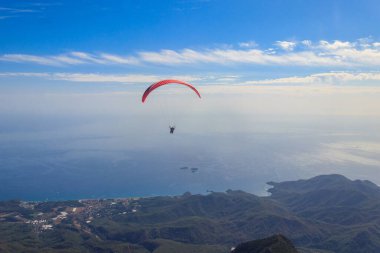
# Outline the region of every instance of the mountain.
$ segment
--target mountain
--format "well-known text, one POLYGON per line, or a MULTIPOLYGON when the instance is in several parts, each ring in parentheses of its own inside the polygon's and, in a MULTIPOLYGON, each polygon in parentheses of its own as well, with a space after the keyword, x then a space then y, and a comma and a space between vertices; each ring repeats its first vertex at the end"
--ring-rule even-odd
POLYGON ((246 242, 239 244, 235 249, 230 252, 232 253, 298 253, 298 252, 294 246, 291 241, 282 235, 275 235, 270 237, 262 239, 246 242))
POLYGON ((268 183, 274 187, 268 191, 272 194, 270 198, 276 201, 301 218, 324 224, 324 229, 328 237, 319 243, 310 243, 316 247, 328 249, 338 252, 380 252, 380 187, 367 180, 358 180, 352 181, 341 175, 323 175, 306 180, 302 180, 277 183, 272 182, 268 183))
POLYGON ((301 220, 295 215, 272 200, 258 197, 254 195, 240 191, 228 191, 224 193, 212 193, 208 195, 187 195, 175 197, 161 197, 147 198, 139 200, 139 210, 133 215, 118 215, 111 217, 102 217, 91 223, 94 229, 101 238, 109 240, 123 240, 135 243, 139 243, 147 239, 153 239, 160 238, 178 241, 183 243, 236 245, 236 243, 254 238, 261 238, 269 236, 275 233, 291 234, 300 241, 306 241, 310 237, 317 235, 322 238, 323 232, 309 221, 301 220))
POLYGON ((269 182, 274 187, 268 191, 272 193, 271 198, 283 204, 293 212, 300 216, 324 222, 333 223, 343 225, 351 225, 367 223, 380 219, 380 212, 375 212, 380 209, 380 188, 369 181, 364 181, 358 180, 352 181, 340 175, 330 175, 326 176, 318 176, 308 180, 301 180, 293 182, 287 182, 277 183, 269 182))
POLYGON ((316 208, 324 208, 333 206, 349 208, 366 207, 372 207, 379 204, 380 188, 376 185, 369 181, 356 180, 352 181, 340 175, 324 175, 322 176, 318 176, 308 180, 302 180, 278 183, 270 182, 267 184, 274 186, 274 187, 268 191, 272 194, 271 198, 279 201, 297 211, 298 213, 316 208))
POLYGON ((353 181, 339 175, 324 175, 305 180, 271 183, 271 197, 260 197, 241 191, 214 192, 206 195, 194 195, 187 193, 181 196, 70 201, 54 202, 30 202, 14 201, 0 202, 0 252, 139 252, 144 253, 193 252, 228 253, 230 248, 243 242, 268 237, 274 234, 282 234, 291 240, 300 252, 306 253, 313 252, 362 253, 380 252, 380 188, 371 182, 358 180, 353 181))

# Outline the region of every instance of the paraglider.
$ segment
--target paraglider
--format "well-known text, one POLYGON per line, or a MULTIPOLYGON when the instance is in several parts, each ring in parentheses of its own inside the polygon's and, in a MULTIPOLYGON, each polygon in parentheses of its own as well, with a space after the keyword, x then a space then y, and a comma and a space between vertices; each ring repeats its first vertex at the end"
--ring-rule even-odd
POLYGON ((193 90, 197 95, 200 99, 201 97, 201 96, 197 89, 192 85, 182 81, 178 80, 173 80, 163 80, 153 84, 146 89, 142 97, 142 103, 144 103, 150 93, 161 86, 171 84, 177 84, 186 86, 193 90))
MULTIPOLYGON (((142 103, 145 103, 150 93, 156 89, 162 86, 170 84, 174 84, 186 86, 188 87, 195 92, 198 97, 201 98, 201 96, 198 90, 192 85, 183 81, 171 79, 167 79, 169 80, 163 80, 155 83, 149 86, 145 91, 142 96, 142 103)), ((169 125, 170 134, 174 134, 175 126, 173 125, 169 125)))

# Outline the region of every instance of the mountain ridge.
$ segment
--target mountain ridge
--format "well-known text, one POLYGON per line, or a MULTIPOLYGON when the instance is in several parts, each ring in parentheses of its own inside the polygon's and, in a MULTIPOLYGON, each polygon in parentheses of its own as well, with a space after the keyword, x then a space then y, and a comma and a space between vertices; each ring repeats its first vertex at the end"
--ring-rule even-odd
POLYGON ((371 182, 359 180, 351 180, 339 175, 324 175, 305 180, 271 183, 270 196, 261 197, 238 190, 229 190, 225 192, 213 192, 205 195, 185 193, 179 196, 160 196, 156 197, 50 202, 22 202, 16 201, 0 202, 0 248, 5 252, 76 252, 120 252, 120 248, 134 247, 134 252, 150 253, 176 252, 172 249, 181 249, 177 252, 206 252, 224 253, 241 242, 264 238, 277 234, 282 234, 291 240, 301 252, 371 253, 380 252, 380 188, 371 182))

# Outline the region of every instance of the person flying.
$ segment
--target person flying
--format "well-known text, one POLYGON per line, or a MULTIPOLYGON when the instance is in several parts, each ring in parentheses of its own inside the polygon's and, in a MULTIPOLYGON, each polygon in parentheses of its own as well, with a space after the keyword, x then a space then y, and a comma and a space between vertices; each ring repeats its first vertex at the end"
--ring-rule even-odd
MULTIPOLYGON (((174 84, 179 85, 186 86, 195 92, 198 97, 201 98, 201 95, 197 89, 192 85, 188 83, 178 80, 170 79, 166 79, 168 80, 162 80, 152 84, 146 89, 141 98, 142 103, 145 103, 150 93, 151 93, 158 88, 162 86, 170 85, 174 84)), ((170 134, 174 134, 175 128, 175 126, 169 125, 170 133, 170 134)), ((171 123, 168 124, 173 124, 173 121, 169 121, 171 123)))

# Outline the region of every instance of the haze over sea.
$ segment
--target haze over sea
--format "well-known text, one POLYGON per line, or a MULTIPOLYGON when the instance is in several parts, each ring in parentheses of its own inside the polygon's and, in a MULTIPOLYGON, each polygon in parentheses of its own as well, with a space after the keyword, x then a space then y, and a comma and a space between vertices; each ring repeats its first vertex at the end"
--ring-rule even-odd
POLYGON ((240 189, 262 195, 266 194, 266 182, 306 178, 320 174, 339 173, 352 178, 369 179, 378 184, 380 180, 377 170, 380 164, 380 126, 378 97, 380 90, 372 87, 361 88, 361 94, 350 92, 357 88, 313 87, 245 87, 219 86, 198 87, 203 96, 200 100, 185 88, 164 88, 152 94, 146 104, 141 103, 140 98, 145 86, 132 86, 110 92, 91 87, 91 93, 75 92, 68 89, 64 93, 51 89, 45 92, 20 93, 14 90, 1 95, 0 154, 1 167, 0 188, 0 199, 50 200, 88 198, 100 198, 181 194, 187 191, 194 193, 205 193, 209 190, 222 191, 229 189, 240 189), (174 135, 169 135, 168 124, 171 120, 178 126, 174 135), (186 166, 199 168, 196 173, 179 168, 186 166))

